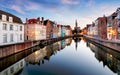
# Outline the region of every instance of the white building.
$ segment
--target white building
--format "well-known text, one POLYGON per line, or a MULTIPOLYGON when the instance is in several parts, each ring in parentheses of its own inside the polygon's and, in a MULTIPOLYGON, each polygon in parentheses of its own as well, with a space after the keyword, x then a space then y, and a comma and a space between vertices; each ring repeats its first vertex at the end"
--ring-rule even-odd
MULTIPOLYGON (((25 40, 35 41, 40 40, 42 40, 46 39, 46 27, 47 26, 43 25, 44 24, 40 22, 40 18, 36 18, 38 19, 26 19, 25 30, 25 40)), ((43 21, 42 20, 42 22, 43 22, 43 21)))
POLYGON ((24 26, 20 18, 17 17, 11 14, 0 10, 0 38, 1 36, 0 41, 0 45, 5 45, 17 43, 22 42, 24 42, 24 26))

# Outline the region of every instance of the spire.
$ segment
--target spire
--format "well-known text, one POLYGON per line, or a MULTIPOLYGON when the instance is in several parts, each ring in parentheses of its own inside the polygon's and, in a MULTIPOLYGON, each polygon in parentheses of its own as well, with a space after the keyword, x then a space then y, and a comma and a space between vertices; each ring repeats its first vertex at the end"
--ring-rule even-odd
POLYGON ((78 27, 77 19, 75 23, 76 27, 78 27))

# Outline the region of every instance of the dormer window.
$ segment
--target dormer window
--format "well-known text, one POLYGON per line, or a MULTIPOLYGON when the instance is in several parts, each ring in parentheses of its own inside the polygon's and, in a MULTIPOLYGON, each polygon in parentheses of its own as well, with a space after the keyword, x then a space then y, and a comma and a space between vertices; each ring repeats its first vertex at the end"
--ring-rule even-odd
POLYGON ((9 22, 13 22, 13 18, 11 17, 9 17, 9 22))
POLYGON ((6 15, 2 15, 2 21, 6 21, 7 18, 6 15))

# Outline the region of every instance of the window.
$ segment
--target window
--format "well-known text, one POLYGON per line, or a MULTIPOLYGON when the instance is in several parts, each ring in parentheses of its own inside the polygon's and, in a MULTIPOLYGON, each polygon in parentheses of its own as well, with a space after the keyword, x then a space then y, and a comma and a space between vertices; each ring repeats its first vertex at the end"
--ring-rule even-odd
POLYGON ((22 34, 20 34, 20 40, 22 40, 22 34))
POLYGON ((23 67, 23 61, 21 61, 20 64, 21 67, 23 67))
POLYGON ((10 30, 13 30, 13 25, 10 25, 10 30))
POLYGON ((11 74, 14 73, 14 67, 12 67, 11 66, 10 71, 11 74))
POLYGON ((13 34, 10 34, 10 42, 13 42, 13 34))
POLYGON ((7 43, 7 34, 3 34, 3 43, 7 43))
POLYGON ((7 24, 3 23, 3 30, 7 30, 7 24))
POLYGON ((13 18, 11 17, 7 18, 10 20, 7 21, 12 22, 13 22, 13 18))
POLYGON ((20 31, 22 31, 22 26, 20 26, 20 31))
POLYGON ((6 17, 8 17, 6 15, 2 15, 2 21, 6 21, 6 17))

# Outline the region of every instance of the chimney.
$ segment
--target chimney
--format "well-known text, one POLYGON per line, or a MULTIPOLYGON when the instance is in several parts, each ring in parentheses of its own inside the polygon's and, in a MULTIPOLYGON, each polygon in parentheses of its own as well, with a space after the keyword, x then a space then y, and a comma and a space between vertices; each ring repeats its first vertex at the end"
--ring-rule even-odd
POLYGON ((42 17, 42 25, 44 25, 44 17, 42 17))
POLYGON ((40 23, 40 17, 37 18, 37 23, 41 24, 40 23))

